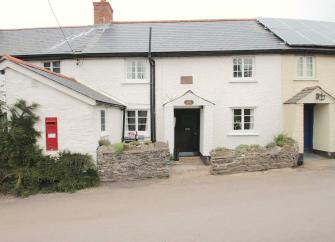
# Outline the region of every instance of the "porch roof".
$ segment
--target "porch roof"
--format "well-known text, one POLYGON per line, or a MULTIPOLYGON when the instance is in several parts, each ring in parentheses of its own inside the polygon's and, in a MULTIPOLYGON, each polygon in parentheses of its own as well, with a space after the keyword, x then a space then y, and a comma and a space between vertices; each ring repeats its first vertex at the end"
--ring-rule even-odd
MULTIPOLYGON (((287 100, 284 104, 294 104, 301 103, 303 100, 305 98, 312 94, 315 91, 319 90, 321 95, 322 94, 325 96, 323 97, 327 97, 330 99, 334 102, 335 102, 335 97, 334 97, 330 94, 324 90, 319 86, 313 86, 311 87, 307 87, 303 89, 298 93, 291 98, 287 100)), ((319 103, 320 102, 316 100, 315 103, 319 103)), ((322 99, 321 101, 323 101, 322 99)))

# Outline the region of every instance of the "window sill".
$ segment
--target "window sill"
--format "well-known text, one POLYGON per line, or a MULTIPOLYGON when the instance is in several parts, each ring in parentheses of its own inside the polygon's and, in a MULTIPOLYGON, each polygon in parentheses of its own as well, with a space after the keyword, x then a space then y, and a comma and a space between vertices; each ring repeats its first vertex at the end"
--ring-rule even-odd
POLYGON ((104 131, 100 133, 100 136, 103 137, 108 137, 108 135, 107 131, 104 131))
POLYGON ((259 82, 254 79, 233 79, 228 82, 230 83, 256 83, 259 82))
POLYGON ((145 80, 128 80, 120 83, 123 85, 127 85, 142 84, 149 84, 149 81, 145 80))
POLYGON ((240 132, 232 132, 228 133, 228 136, 259 136, 259 133, 257 132, 249 132, 244 131, 240 132))
POLYGON ((307 81, 318 82, 319 80, 315 78, 295 78, 294 81, 307 81))

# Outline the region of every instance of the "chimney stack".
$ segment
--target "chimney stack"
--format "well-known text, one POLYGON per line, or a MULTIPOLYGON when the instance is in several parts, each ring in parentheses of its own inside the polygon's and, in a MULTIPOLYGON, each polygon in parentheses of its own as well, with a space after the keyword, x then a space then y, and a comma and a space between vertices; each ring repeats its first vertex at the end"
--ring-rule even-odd
POLYGON ((113 10, 109 2, 105 0, 101 0, 100 2, 93 2, 94 10, 94 24, 97 25, 105 24, 109 24, 113 22, 113 10))

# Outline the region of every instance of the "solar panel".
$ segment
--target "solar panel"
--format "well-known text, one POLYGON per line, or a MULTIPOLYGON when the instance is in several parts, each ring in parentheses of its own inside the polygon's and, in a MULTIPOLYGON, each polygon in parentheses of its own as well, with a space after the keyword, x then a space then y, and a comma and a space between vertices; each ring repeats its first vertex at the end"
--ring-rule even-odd
POLYGON ((257 20, 263 25, 289 45, 292 46, 310 46, 331 47, 335 47, 335 22, 329 22, 306 20, 287 19, 267 18, 258 18, 257 20))

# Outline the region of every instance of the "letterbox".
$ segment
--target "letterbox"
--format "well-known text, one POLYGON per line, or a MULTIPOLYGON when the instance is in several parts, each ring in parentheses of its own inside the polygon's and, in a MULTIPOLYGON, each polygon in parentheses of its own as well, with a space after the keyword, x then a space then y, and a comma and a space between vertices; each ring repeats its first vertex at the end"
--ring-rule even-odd
POLYGON ((45 119, 46 133, 46 150, 49 151, 57 151, 58 149, 58 131, 57 118, 55 117, 48 117, 45 119))

